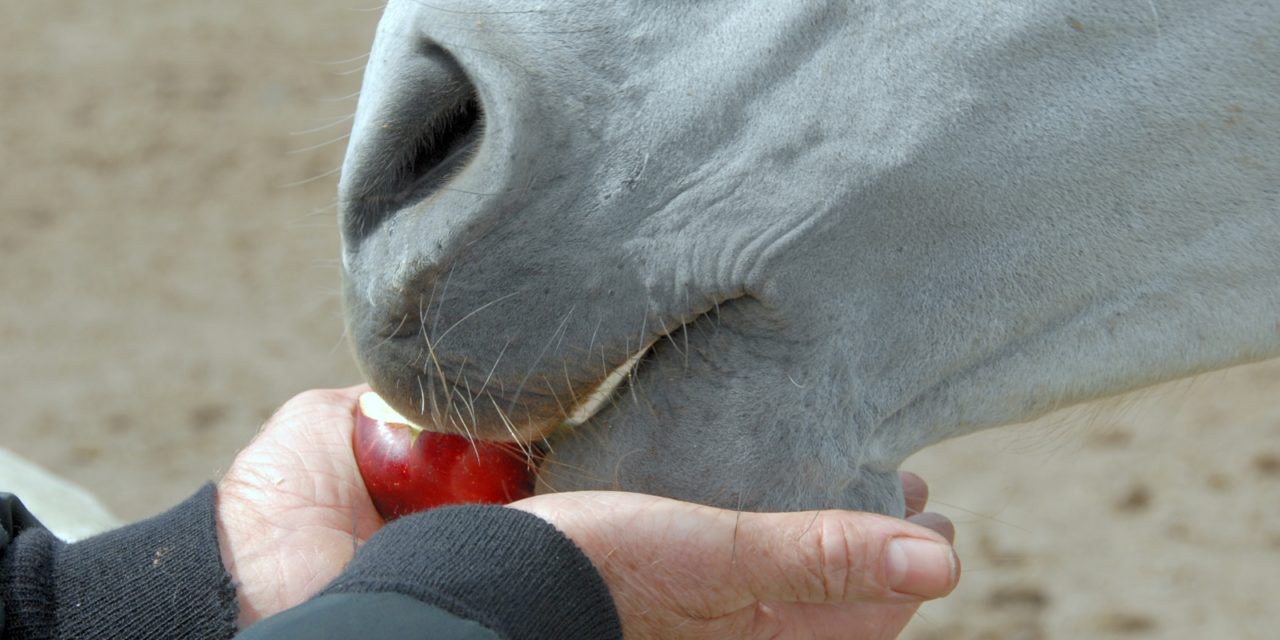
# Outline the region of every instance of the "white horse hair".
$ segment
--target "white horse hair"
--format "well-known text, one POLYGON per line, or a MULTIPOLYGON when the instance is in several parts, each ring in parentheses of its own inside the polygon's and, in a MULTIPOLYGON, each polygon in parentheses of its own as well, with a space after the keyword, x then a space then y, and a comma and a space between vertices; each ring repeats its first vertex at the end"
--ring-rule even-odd
POLYGON ((946 438, 1035 417, 1055 408, 1221 367, 1280 355, 1280 7, 1276 0, 1051 0, 803 0, 597 1, 393 0, 387 6, 368 68, 341 185, 348 325, 369 380, 401 412, 479 436, 547 442, 544 489, 622 488, 753 510, 851 507, 900 514, 903 502, 894 469, 911 452, 946 438), (626 381, 597 411, 592 399, 612 373, 626 381))

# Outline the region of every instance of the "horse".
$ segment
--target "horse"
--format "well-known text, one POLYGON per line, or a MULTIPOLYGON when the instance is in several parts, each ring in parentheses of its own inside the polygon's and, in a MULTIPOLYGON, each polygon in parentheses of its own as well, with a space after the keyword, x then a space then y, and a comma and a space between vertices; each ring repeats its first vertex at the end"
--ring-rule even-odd
POLYGON ((392 406, 418 422, 476 437, 517 440, 542 455, 539 490, 625 489, 743 510, 845 508, 901 515, 904 504, 896 469, 908 455, 943 439, 1035 418, 1057 408, 1280 354, 1280 3, 1246 0, 1223 6, 1191 0, 914 1, 601 1, 391 0, 378 27, 338 187, 346 325, 363 373, 392 406))

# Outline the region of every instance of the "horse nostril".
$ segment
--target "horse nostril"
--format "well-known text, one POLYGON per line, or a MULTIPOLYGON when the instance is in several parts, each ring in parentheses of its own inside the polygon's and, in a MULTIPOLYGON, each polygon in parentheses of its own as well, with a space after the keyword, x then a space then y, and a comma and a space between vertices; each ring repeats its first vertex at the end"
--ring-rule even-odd
POLYGON ((465 155, 464 151, 476 136, 472 135, 483 116, 476 98, 473 93, 469 98, 449 111, 440 113, 426 130, 422 132, 407 159, 403 170, 405 187, 397 196, 400 200, 393 203, 398 205, 413 193, 423 190, 434 190, 437 182, 442 180, 449 171, 438 171, 452 161, 465 155))
POLYGON ((427 44, 420 51, 421 68, 411 75, 412 83, 386 106, 381 121, 382 130, 372 133, 362 161, 354 167, 351 190, 343 198, 343 229, 348 241, 354 244, 368 235, 395 212, 427 197, 441 188, 469 159, 482 133, 484 116, 475 88, 454 58, 437 45, 427 44))

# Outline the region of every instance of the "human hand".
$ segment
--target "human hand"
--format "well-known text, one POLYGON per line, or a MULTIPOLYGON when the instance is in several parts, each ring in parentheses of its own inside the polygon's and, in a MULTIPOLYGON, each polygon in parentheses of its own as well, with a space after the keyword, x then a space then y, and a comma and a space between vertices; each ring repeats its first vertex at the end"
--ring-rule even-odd
POLYGON ((223 563, 237 585, 241 628, 305 601, 334 579, 352 558, 357 547, 384 524, 369 498, 355 462, 352 446, 354 424, 353 411, 359 394, 369 389, 366 385, 339 390, 308 391, 291 399, 268 421, 254 440, 239 454, 218 485, 216 517, 223 563))
MULTIPOLYGON (((587 492, 538 496, 512 505, 548 519, 577 542, 602 572, 616 600, 629 638, 750 638, 774 628, 786 630, 779 638, 810 630, 818 637, 892 638, 909 620, 922 598, 943 596, 955 585, 944 557, 931 572, 914 563, 896 588, 918 596, 895 593, 887 586, 887 540, 896 535, 936 542, 953 535, 949 522, 932 513, 912 517, 942 535, 895 519, 850 512, 742 514, 636 494, 587 492), (838 636, 821 635, 836 628, 838 636), (879 568, 859 573, 857 567, 879 568)), ((219 484, 216 516, 223 563, 236 582, 242 627, 306 601, 340 573, 359 546, 384 524, 367 494, 352 453, 353 407, 366 385, 346 389, 305 392, 286 403, 238 456, 219 484)), ((927 498, 927 489, 918 476, 903 474, 909 514, 919 514, 927 498)))
POLYGON ((928 489, 918 476, 903 473, 910 521, 859 512, 831 511, 767 514, 734 512, 645 495, 610 492, 581 492, 536 496, 510 505, 542 517, 572 538, 600 570, 614 597, 627 639, 818 638, 861 640, 896 638, 925 599, 944 596, 954 588, 959 576, 959 564, 950 545, 955 531, 945 517, 923 512, 928 489))

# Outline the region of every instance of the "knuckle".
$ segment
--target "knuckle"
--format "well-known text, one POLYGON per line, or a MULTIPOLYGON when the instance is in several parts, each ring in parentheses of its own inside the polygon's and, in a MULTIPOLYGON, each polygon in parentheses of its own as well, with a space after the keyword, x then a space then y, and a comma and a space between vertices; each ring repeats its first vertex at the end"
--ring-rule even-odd
POLYGON ((342 395, 335 390, 323 389, 312 389, 297 394, 283 404, 272 417, 270 422, 313 418, 317 416, 332 414, 339 407, 344 404, 342 395))
POLYGON ((814 594, 824 602, 844 602, 880 592, 883 578, 879 560, 880 553, 868 540, 865 529, 850 520, 847 515, 834 512, 819 512, 811 529, 813 538, 809 545, 812 550, 813 560, 810 564, 814 582, 814 594))

